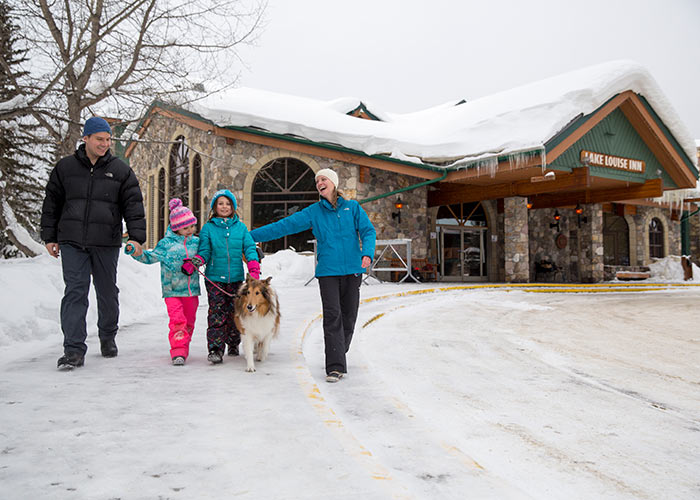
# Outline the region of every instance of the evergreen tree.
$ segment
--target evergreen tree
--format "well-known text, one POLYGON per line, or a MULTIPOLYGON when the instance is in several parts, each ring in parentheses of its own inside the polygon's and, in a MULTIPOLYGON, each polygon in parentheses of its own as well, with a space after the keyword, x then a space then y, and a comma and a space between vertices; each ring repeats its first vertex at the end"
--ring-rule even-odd
MULTIPOLYGON (((26 255, 35 255, 37 247, 26 236, 36 235, 40 213, 40 208, 47 163, 42 157, 41 147, 47 142, 37 135, 39 127, 29 113, 23 113, 10 119, 0 121, 0 255, 5 258, 17 256, 20 251, 26 255)), ((23 95, 21 83, 27 73, 20 68, 25 59, 26 50, 18 49, 19 29, 12 19, 10 6, 7 0, 0 0, 0 102, 5 106, 21 106, 23 95)))

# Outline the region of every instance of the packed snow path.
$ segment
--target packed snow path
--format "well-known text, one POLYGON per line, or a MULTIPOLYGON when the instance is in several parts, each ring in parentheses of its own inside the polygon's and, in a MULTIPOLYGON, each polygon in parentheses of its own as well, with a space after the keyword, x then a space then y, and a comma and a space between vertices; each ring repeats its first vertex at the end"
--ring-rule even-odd
MULTIPOLYGON (((227 358, 221 367, 207 364, 205 343, 206 305, 200 307, 190 359, 185 367, 170 367, 164 307, 146 322, 123 327, 118 337, 119 358, 101 359, 95 332, 91 332, 86 367, 65 373, 54 370, 61 346, 59 336, 0 350, 2 364, 0 382, 0 478, 3 498, 254 498, 258 499, 515 498, 699 498, 700 490, 700 333, 697 329, 700 289, 687 288, 641 293, 590 294, 532 294, 518 290, 470 290, 387 298, 362 304, 349 361, 349 375, 337 384, 324 383, 320 303, 316 285, 278 288, 283 316, 282 333, 255 374, 246 373, 243 358, 227 358)), ((390 294, 398 289, 395 285, 362 287, 363 298, 390 294)))

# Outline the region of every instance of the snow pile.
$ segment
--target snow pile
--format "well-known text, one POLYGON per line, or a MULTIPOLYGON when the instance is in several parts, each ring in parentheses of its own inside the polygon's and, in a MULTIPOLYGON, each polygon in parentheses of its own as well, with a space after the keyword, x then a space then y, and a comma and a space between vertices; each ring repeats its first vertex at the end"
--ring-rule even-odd
POLYGON ((356 98, 345 98, 326 102, 247 88, 236 89, 209 97, 187 108, 219 126, 253 127, 277 134, 285 134, 321 143, 336 144, 371 155, 382 154, 417 163, 448 162, 452 165, 471 164, 493 157, 512 155, 516 159, 523 153, 542 150, 545 143, 581 114, 590 114, 618 93, 631 90, 644 96, 676 138, 692 161, 696 161, 696 145, 689 132, 649 72, 642 66, 632 61, 618 60, 582 69, 467 102, 452 102, 414 113, 396 114, 368 107, 369 111, 383 121, 360 119, 346 114, 364 102, 356 98))
POLYGON ((264 257, 261 263, 261 269, 260 276, 262 279, 272 276, 271 286, 275 287, 279 287, 303 285, 315 275, 315 269, 313 255, 300 254, 288 249, 264 257))
MULTIPOLYGON (((668 256, 661 259, 657 259, 649 265, 651 276, 651 280, 663 282, 684 282, 684 273, 681 261, 681 256, 668 256)), ((700 268, 696 264, 692 263, 693 275, 694 280, 696 279, 700 280, 700 268)))
MULTIPOLYGON (((54 259, 45 253, 34 258, 0 260, 0 302, 3 306, 3 317, 0 323, 0 347, 15 342, 24 342, 44 339, 51 335, 61 336, 60 319, 60 305, 64 288, 60 259, 54 259)), ((117 283, 120 290, 120 326, 141 322, 153 315, 165 311, 161 293, 159 264, 144 265, 121 253, 120 258, 117 283)), ((288 250, 264 257, 261 268, 263 277, 273 276, 272 286, 288 286, 303 285, 314 273, 313 256, 300 255, 288 250)), ((96 334, 97 311, 94 289, 91 285, 87 319, 88 335, 96 334)), ((199 302, 206 302, 205 291, 199 302)))

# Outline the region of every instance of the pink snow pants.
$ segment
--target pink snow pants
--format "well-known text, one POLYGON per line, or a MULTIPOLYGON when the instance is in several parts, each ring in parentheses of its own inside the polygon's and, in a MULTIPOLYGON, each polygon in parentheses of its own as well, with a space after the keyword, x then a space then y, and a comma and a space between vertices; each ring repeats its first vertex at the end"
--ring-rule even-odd
POLYGON ((190 297, 168 297, 164 299, 166 305, 169 318, 169 339, 171 348, 170 350, 171 358, 182 356, 186 359, 189 353, 189 347, 195 323, 197 309, 199 300, 198 296, 190 297))

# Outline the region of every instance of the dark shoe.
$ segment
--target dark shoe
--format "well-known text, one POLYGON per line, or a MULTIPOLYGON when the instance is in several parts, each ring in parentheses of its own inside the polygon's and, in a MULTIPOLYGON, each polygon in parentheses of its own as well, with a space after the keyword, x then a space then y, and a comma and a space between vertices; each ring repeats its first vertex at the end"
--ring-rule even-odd
POLYGON ((238 345, 232 346, 234 345, 229 345, 228 348, 228 356, 239 356, 239 347, 238 345))
POLYGON ((208 361, 213 364, 218 364, 222 363, 223 360, 221 352, 213 351, 208 354, 208 361))
POLYGON ((110 339, 106 340, 100 340, 101 348, 101 352, 103 357, 110 358, 116 357, 118 354, 118 349, 116 343, 114 339, 110 339))
POLYGON ((81 353, 65 353, 62 357, 58 359, 57 366, 58 370, 72 370, 73 368, 80 367, 84 365, 84 357, 81 353))
POLYGON ((343 373, 336 371, 331 371, 326 377, 326 382, 331 383, 335 383, 339 381, 343 376, 343 373))
POLYGON ((172 364, 175 366, 181 366, 185 364, 185 358, 182 356, 177 356, 173 358, 172 359, 172 364))

